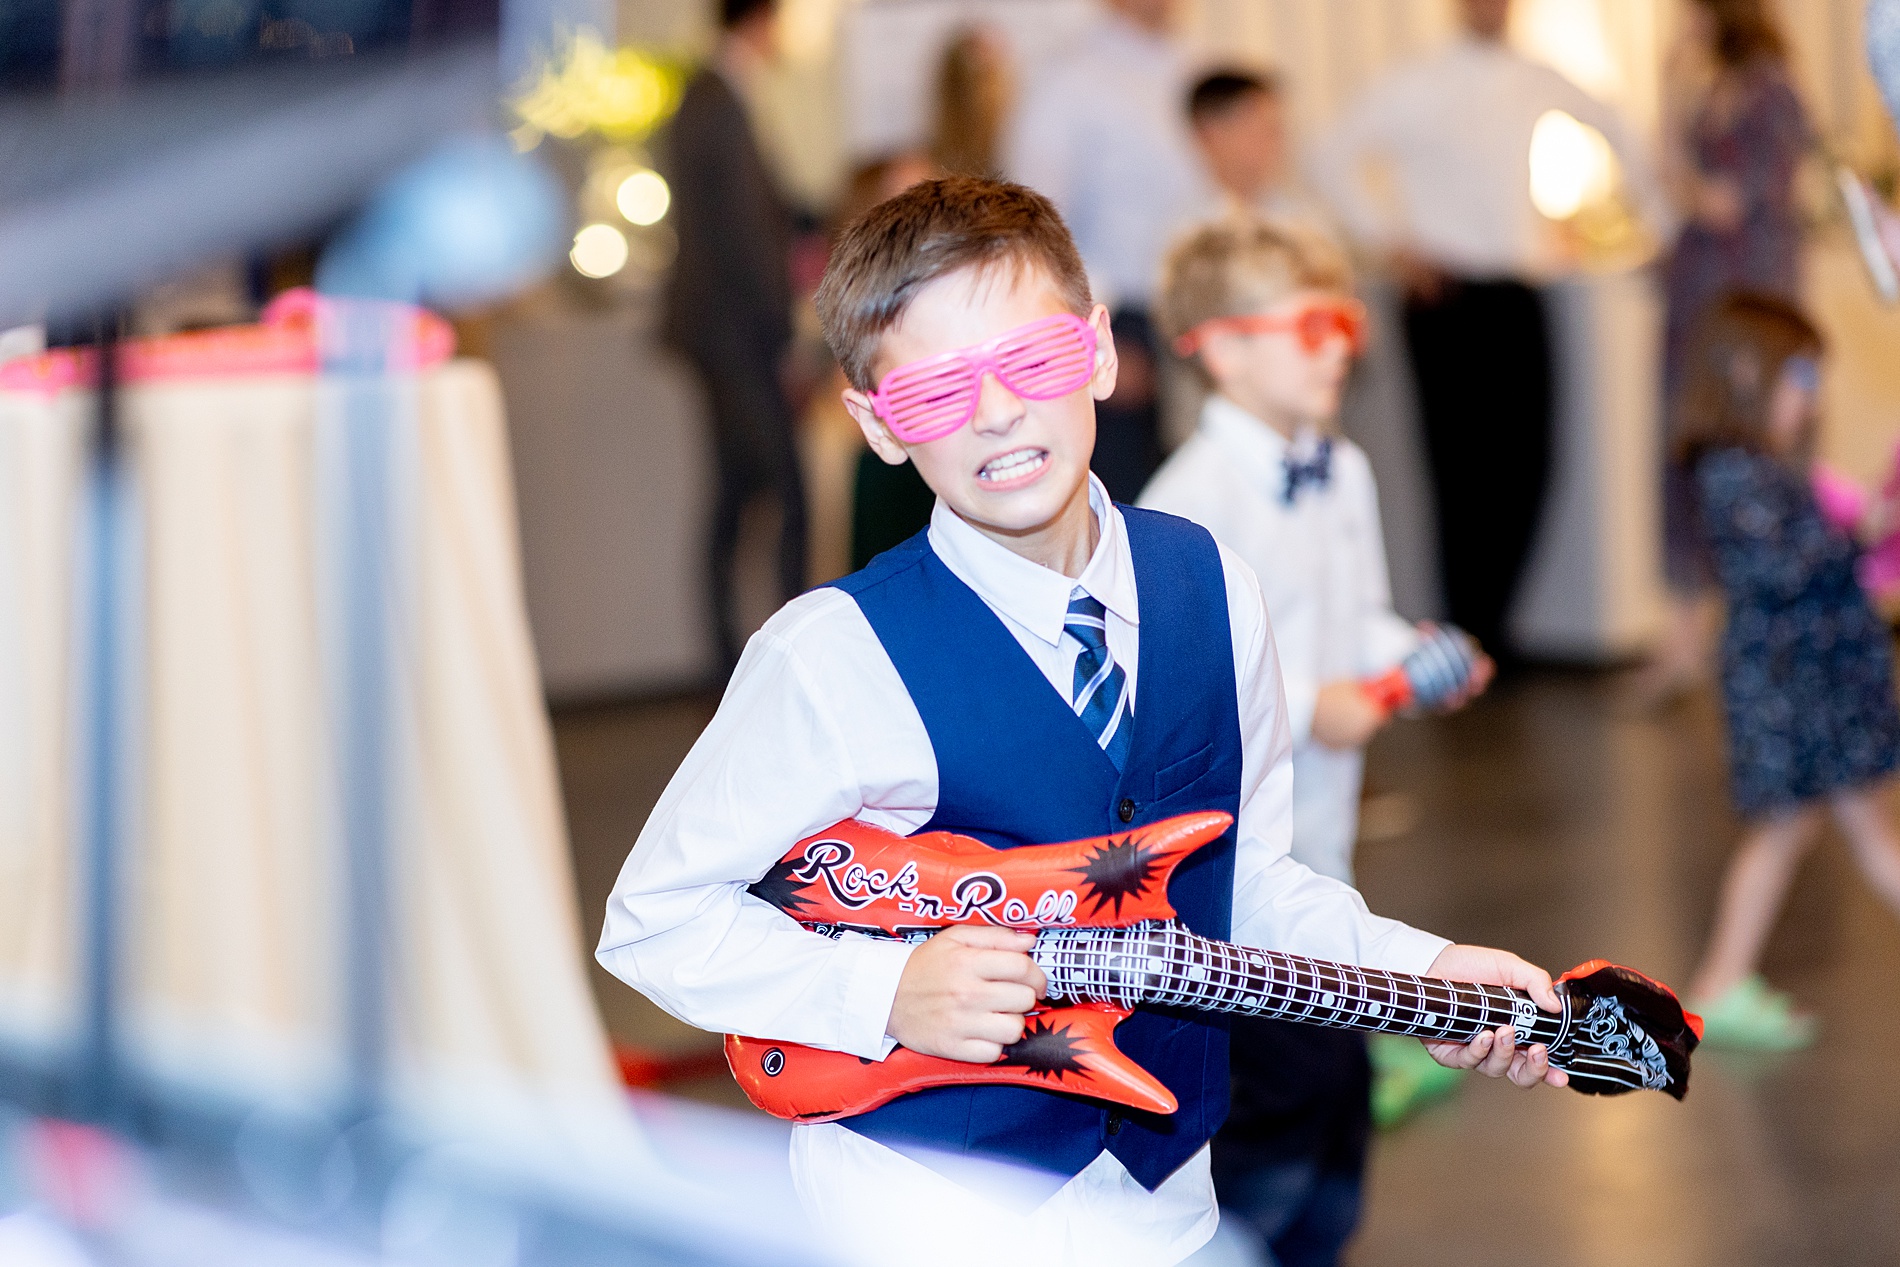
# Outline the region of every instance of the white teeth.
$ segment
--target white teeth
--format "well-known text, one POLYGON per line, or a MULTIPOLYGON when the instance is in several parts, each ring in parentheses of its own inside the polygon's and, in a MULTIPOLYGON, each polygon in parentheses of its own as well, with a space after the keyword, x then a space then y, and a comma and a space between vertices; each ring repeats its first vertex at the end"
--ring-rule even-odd
POLYGON ((992 481, 1015 477, 1039 466, 1048 459, 1046 453, 1036 450, 1021 450, 997 458, 986 464, 979 472, 979 478, 992 481))

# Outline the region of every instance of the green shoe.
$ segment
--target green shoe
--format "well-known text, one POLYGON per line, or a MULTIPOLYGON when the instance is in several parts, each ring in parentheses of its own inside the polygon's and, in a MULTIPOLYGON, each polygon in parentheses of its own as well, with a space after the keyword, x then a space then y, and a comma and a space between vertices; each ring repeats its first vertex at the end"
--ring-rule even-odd
POLYGON ((1464 1072, 1438 1064, 1420 1042, 1413 1038, 1383 1034, 1369 1036, 1368 1045, 1373 1072, 1371 1107, 1374 1124, 1381 1130, 1392 1129, 1427 1105, 1449 1097, 1462 1085, 1464 1072))
POLYGON ((1713 1046, 1761 1052, 1793 1052, 1808 1047, 1815 1039, 1816 1021, 1812 1016, 1794 1011, 1788 994, 1770 989, 1758 974, 1744 979, 1713 1000, 1691 1004, 1691 1010, 1699 1012, 1704 1020, 1703 1043, 1713 1046))

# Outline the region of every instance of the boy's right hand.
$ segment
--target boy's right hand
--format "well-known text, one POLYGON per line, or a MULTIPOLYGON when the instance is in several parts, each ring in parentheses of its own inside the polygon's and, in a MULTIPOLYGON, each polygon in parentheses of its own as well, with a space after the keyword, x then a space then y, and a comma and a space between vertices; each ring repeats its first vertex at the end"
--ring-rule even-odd
POLYGON ((891 1038, 915 1052, 985 1065, 999 1059, 1005 1046, 1022 1038, 1025 1015, 1048 988, 1044 975, 1028 953, 1036 943, 1034 935, 993 927, 953 926, 938 933, 911 952, 899 982, 886 1031, 891 1038))
POLYGON ((1356 679, 1342 679, 1324 684, 1318 691, 1311 729, 1312 737, 1325 746, 1343 750, 1364 747, 1389 719, 1389 715, 1379 703, 1372 699, 1356 679))

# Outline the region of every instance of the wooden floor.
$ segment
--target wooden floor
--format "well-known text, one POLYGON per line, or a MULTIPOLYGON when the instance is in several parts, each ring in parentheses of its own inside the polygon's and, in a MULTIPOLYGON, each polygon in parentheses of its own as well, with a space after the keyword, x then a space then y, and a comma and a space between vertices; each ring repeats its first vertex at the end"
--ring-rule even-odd
MULTIPOLYGON (((1358 1267, 1392 1264, 1721 1267, 1900 1263, 1900 926, 1859 883, 1839 843, 1830 838, 1807 865, 1771 946, 1766 972, 1821 1015, 1824 1038, 1812 1051, 1788 1058, 1697 1057, 1693 1090, 1683 1105, 1651 1093, 1604 1101, 1473 1080, 1456 1098, 1380 1139, 1372 1165, 1367 1214, 1349 1260, 1358 1267)), ((1373 908, 1459 940, 1507 946, 1557 971, 1590 957, 1613 958, 1677 983, 1690 972, 1709 923, 1715 887, 1737 828, 1725 801, 1719 713, 1703 698, 1653 718, 1627 715, 1607 682, 1595 676, 1549 673, 1523 677, 1457 718, 1400 724, 1376 741, 1369 764, 1369 838, 1360 844, 1359 880, 1373 908)), ((583 908, 593 937, 613 877, 664 783, 709 716, 714 701, 697 697, 564 713, 556 725, 583 908)), ((602 1008, 617 1039, 665 1051, 691 1051, 711 1043, 595 970, 602 1008)), ((742 1104, 728 1084, 716 1079, 679 1088, 702 1099, 742 1104)))

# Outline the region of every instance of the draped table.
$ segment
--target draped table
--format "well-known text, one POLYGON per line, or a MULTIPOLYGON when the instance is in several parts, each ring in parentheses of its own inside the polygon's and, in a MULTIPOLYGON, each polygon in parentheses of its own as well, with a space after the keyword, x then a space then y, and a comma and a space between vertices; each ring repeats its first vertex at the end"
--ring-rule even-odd
MULTIPOLYGON (((319 300, 295 291, 258 325, 121 344, 119 418, 135 502, 129 787, 119 959, 123 967, 122 1042, 135 1069, 182 1084, 253 1096, 324 1097, 344 1075, 345 867, 335 721, 336 500, 324 491, 336 389, 315 366, 319 300)), ((560 1113, 578 1120, 624 1112, 605 1033, 589 993, 552 747, 524 608, 506 431, 496 379, 484 363, 451 359, 447 326, 414 312, 409 362, 390 379, 396 493, 393 651, 388 660, 390 749, 388 1010, 390 1086, 402 1102, 452 1116, 560 1113)), ((85 354, 58 351, 0 366, 0 1046, 53 1062, 74 1048, 82 1011, 80 796, 84 483, 97 403, 85 354)))

